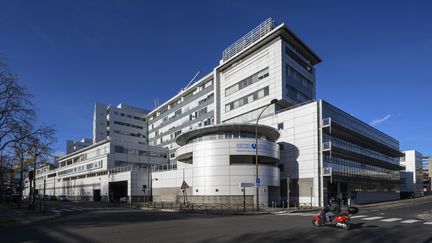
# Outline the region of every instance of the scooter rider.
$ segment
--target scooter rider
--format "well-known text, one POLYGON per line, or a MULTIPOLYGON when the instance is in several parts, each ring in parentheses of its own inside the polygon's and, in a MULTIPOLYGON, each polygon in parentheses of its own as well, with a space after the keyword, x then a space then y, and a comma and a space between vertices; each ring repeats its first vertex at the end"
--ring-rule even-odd
POLYGON ((327 222, 331 222, 331 217, 333 217, 339 214, 340 214, 341 210, 339 205, 337 201, 332 197, 330 200, 330 207, 328 208, 328 212, 325 213, 326 221, 327 222))

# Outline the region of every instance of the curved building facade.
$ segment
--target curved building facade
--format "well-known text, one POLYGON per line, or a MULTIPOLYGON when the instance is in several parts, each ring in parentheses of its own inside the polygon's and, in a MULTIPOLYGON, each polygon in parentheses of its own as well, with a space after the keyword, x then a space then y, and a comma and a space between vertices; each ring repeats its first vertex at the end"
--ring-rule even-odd
POLYGON ((273 128, 261 125, 256 126, 252 124, 222 124, 224 125, 209 126, 187 132, 177 137, 176 141, 179 146, 176 153, 177 165, 177 170, 155 172, 152 177, 158 179, 153 182, 153 191, 154 199, 160 201, 180 201, 185 200, 184 193, 186 193, 189 202, 198 203, 223 204, 243 204, 243 189, 245 189, 247 204, 254 204, 256 192, 255 187, 240 187, 240 183, 250 183, 255 184, 256 172, 256 128, 258 135, 258 158, 259 162, 258 173, 260 180, 259 192, 260 204, 267 205, 279 199, 279 185, 280 181, 278 164, 279 160, 279 145, 275 142, 279 137, 279 132, 273 128), (184 181, 189 187, 184 191, 180 188, 184 181))

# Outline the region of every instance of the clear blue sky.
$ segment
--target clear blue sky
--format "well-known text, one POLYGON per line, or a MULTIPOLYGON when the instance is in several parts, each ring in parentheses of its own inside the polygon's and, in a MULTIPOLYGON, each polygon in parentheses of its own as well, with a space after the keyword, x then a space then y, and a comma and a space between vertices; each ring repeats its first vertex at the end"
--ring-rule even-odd
POLYGON ((150 109, 154 107, 153 99, 158 98, 162 102, 175 94, 188 83, 198 70, 205 74, 218 64, 223 49, 271 15, 277 22, 284 22, 322 58, 323 62, 317 66, 317 98, 322 98, 368 123, 374 122, 375 126, 400 141, 401 149, 416 149, 427 155, 432 155, 432 79, 432 1, 232 1, 228 0, 208 1, 0 1, 0 53, 13 71, 35 96, 34 101, 38 108, 40 121, 47 124, 54 124, 58 130, 58 143, 55 150, 65 151, 65 140, 91 136, 93 106, 95 102, 114 104, 122 102, 150 109))

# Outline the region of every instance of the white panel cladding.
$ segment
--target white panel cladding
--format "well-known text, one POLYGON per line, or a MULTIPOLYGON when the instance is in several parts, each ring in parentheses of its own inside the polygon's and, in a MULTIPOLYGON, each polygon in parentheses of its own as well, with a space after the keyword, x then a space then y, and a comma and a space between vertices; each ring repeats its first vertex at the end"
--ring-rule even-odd
MULTIPOLYGON (((277 128, 279 123, 283 123, 283 129, 279 130, 281 135, 277 142, 283 147, 280 152, 280 164, 283 164, 284 169, 281 173, 281 180, 288 176, 292 179, 313 178, 313 182, 312 201, 314 205, 319 205, 319 190, 318 183, 319 175, 318 171, 319 167, 319 148, 318 143, 319 139, 318 122, 318 102, 313 102, 308 104, 281 112, 274 116, 263 118, 259 123, 277 128)), ((311 203, 311 197, 299 197, 299 203, 311 203)))
MULTIPOLYGON (((158 178, 159 180, 153 183, 154 188, 178 187, 179 189, 183 178, 183 170, 185 180, 193 189, 193 195, 243 195, 239 187, 239 182, 255 182, 255 165, 251 164, 234 165, 230 165, 230 155, 234 154, 239 155, 255 155, 254 150, 248 149, 242 150, 238 150, 237 144, 244 144, 249 145, 255 143, 255 139, 222 139, 220 140, 204 141, 187 144, 177 150, 177 155, 180 156, 192 152, 193 154, 193 164, 187 164, 178 161, 178 170, 153 173, 153 178, 158 178)), ((260 195, 264 201, 267 198, 268 186, 279 186, 279 170, 276 166, 264 165, 259 165, 259 175, 261 179, 261 188, 260 195)), ((279 159, 279 150, 278 145, 273 142, 267 141, 259 141, 267 148, 259 152, 260 155, 271 157, 279 159)), ((254 195, 256 191, 247 189, 246 192, 249 195, 254 195)))
POLYGON ((273 99, 281 99, 282 97, 282 54, 282 40, 275 40, 274 42, 266 46, 233 65, 233 66, 219 73, 220 81, 220 109, 221 121, 224 121, 236 116, 243 114, 260 107, 264 104, 268 103, 273 99), (248 95, 267 86, 269 87, 269 95, 228 112, 225 111, 225 105, 248 95), (226 96, 225 93, 225 89, 233 85, 265 68, 268 68, 269 76, 238 91, 226 96))

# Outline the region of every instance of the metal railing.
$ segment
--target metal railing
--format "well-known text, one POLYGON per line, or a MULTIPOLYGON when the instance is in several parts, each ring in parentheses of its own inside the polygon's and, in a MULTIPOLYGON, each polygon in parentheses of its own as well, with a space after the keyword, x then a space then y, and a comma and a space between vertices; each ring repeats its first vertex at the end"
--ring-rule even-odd
POLYGON ((223 51, 223 61, 225 61, 229 59, 246 48, 260 39, 272 30, 273 30, 275 26, 275 22, 272 18, 268 18, 263 22, 245 35, 228 47, 223 51))

